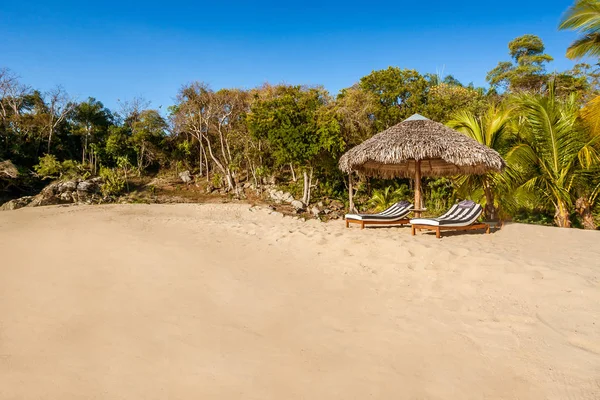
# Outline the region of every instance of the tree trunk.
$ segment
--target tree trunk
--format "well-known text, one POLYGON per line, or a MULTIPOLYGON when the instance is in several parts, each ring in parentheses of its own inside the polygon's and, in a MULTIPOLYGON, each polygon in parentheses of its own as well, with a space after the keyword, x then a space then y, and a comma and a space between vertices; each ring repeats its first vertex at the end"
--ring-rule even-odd
POLYGON ((306 169, 303 169, 303 193, 302 202, 306 205, 308 205, 309 197, 310 186, 310 182, 308 172, 306 169))
POLYGON ((248 159, 248 164, 254 183, 255 188, 258 188, 259 184, 257 175, 256 168, 249 158, 248 159))
POLYGON ((594 217, 591 210, 591 206, 588 200, 584 198, 577 198, 575 206, 577 212, 581 218, 584 229, 592 230, 596 230, 597 226, 595 222, 594 217))
POLYGON ((51 154, 51 144, 53 132, 53 128, 51 127, 49 132, 49 136, 47 150, 47 154, 51 154))
POLYGON ((495 221, 497 217, 496 207, 494 201, 494 195, 489 184, 489 182, 485 181, 484 186, 484 191, 486 199, 485 214, 488 219, 492 221, 495 221))
POLYGON ((203 176, 203 158, 204 148, 202 143, 200 141, 200 145, 199 164, 199 176, 203 176))
POLYGON ((228 168, 226 171, 226 180, 228 187, 228 191, 230 190, 234 190, 235 188, 235 182, 233 179, 231 172, 230 172, 228 168))
POLYGON ((130 192, 128 180, 127 171, 127 167, 126 167, 124 168, 123 168, 125 180, 127 190, 128 194, 130 192))
POLYGON ((208 157, 206 150, 202 144, 202 150, 204 154, 206 171, 206 176, 207 182, 210 182, 210 169, 208 157))
POLYGON ((140 153, 138 156, 138 177, 142 177, 141 176, 143 165, 144 155, 145 147, 143 144, 141 147, 140 153))
MULTIPOLYGON (((231 174, 228 168, 227 168, 217 159, 212 150, 212 147, 208 138, 205 135, 204 140, 205 138, 207 148, 212 160, 217 167, 221 172, 226 179, 229 187, 229 189, 233 188, 233 183, 231 180, 231 174)), ((208 170, 207 172, 207 177, 208 175, 208 170)))
POLYGON ((87 155, 88 139, 88 135, 86 130, 86 134, 84 136, 84 143, 82 151, 82 164, 84 164, 86 163, 87 155))
POLYGON ((290 163, 290 168, 292 176, 292 178, 293 182, 297 182, 297 179, 293 165, 293 163, 290 163))
POLYGON ((566 206, 563 202, 558 202, 555 208, 555 214, 554 218, 555 222, 558 227, 570 228, 571 224, 569 216, 569 212, 566 206))
POLYGON ((310 205, 312 186, 313 173, 313 169, 311 166, 310 171, 310 172, 308 180, 308 185, 307 194, 306 205, 310 205))

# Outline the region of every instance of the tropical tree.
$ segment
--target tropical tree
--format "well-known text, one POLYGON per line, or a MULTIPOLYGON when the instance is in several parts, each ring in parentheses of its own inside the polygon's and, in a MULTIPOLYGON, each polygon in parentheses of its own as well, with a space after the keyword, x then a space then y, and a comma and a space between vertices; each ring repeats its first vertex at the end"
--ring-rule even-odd
POLYGON ((157 110, 150 109, 142 111, 136 121, 131 124, 131 128, 132 134, 130 138, 130 142, 137 154, 137 163, 138 173, 141 174, 145 168, 157 161, 159 155, 161 150, 161 143, 166 134, 167 123, 157 110))
POLYGON ((206 84, 199 82, 194 82, 183 87, 178 96, 178 102, 172 109, 171 118, 178 132, 197 140, 199 152, 199 163, 201 175, 203 160, 208 170, 210 160, 227 184, 227 190, 238 192, 237 182, 238 178, 237 171, 241 170, 248 160, 252 161, 250 154, 254 147, 247 142, 251 138, 248 132, 245 117, 250 107, 250 96, 249 92, 237 89, 222 89, 215 92, 206 84))
POLYGON ((345 143, 346 149, 355 146, 372 136, 376 133, 374 125, 374 116, 378 106, 378 101, 376 95, 355 85, 348 88, 342 89, 332 105, 332 110, 335 115, 335 119, 339 122, 341 133, 345 143))
POLYGON ((106 135, 108 128, 111 124, 112 120, 112 116, 109 110, 105 108, 103 104, 94 98, 90 97, 84 102, 77 104, 74 108, 71 117, 72 122, 74 126, 72 132, 81 137, 81 146, 82 150, 81 159, 83 164, 87 164, 92 167, 95 165, 96 154, 90 146, 100 140, 106 135))
POLYGON ((576 95, 572 94, 567 99, 560 99, 555 95, 554 86, 552 83, 546 95, 523 94, 515 99, 519 114, 519 124, 522 128, 518 133, 518 143, 507 153, 507 160, 515 172, 514 176, 522 190, 535 194, 538 198, 553 205, 555 212, 555 224, 560 227, 571 227, 570 217, 578 185, 582 183, 582 177, 599 163, 600 159, 597 148, 598 137, 590 134, 590 130, 585 128, 578 120, 579 107, 576 95))
MULTIPOLYGON (((576 210, 583 222, 584 228, 589 229, 596 229, 596 225, 592 211, 594 207, 598 205, 600 198, 600 163, 588 170, 582 177, 581 188, 579 191, 579 196, 576 201, 576 210)), ((587 103, 580 111, 580 117, 591 138, 596 138, 596 149, 600 152, 600 95, 587 103)))
POLYGON ((19 176, 19 172, 12 162, 8 160, 0 161, 0 191, 4 190, 10 186, 19 176))
POLYGON ((45 95, 45 112, 40 115, 41 120, 43 120, 43 131, 47 138, 47 153, 50 154, 51 150, 52 140, 59 125, 65 121, 70 112, 75 108, 75 104, 67 93, 60 85, 48 91, 45 95))
POLYGON ((249 131, 258 140, 263 140, 267 142, 276 165, 281 166, 293 164, 299 166, 303 175, 303 191, 302 202, 308 205, 310 201, 314 169, 323 153, 333 153, 341 151, 343 147, 339 124, 330 114, 323 111, 330 99, 326 92, 321 89, 282 85, 274 88, 274 93, 263 99, 257 99, 252 106, 247 118, 249 131))
MULTIPOLYGON (((510 128, 510 122, 512 118, 512 109, 505 107, 501 107, 492 105, 482 115, 476 115, 467 111, 459 111, 454 115, 452 120, 448 122, 449 126, 502 154, 507 152, 514 137, 514 133, 510 128)), ((458 181, 458 194, 475 193, 479 189, 483 190, 485 201, 485 215, 492 220, 497 219, 498 211, 497 198, 503 182, 498 173, 489 173, 482 175, 470 175, 462 176, 458 181)))
POLYGON ((377 100, 377 107, 374 114, 376 131, 380 131, 396 124, 416 113, 421 112, 427 100, 427 92, 430 85, 427 79, 415 70, 403 69, 396 67, 390 67, 384 70, 373 71, 372 73, 360 79, 359 87, 373 94, 377 100))
POLYGON ((465 87, 459 84, 441 83, 430 88, 428 94, 428 102, 424 110, 425 115, 429 118, 443 123, 447 122, 458 110, 477 115, 482 113, 486 108, 488 103, 483 89, 476 89, 472 87, 465 87))
POLYGON ((587 56, 596 57, 600 57, 600 1, 596 0, 577 0, 572 7, 569 8, 563 17, 558 29, 566 30, 566 29, 578 31, 582 36, 573 42, 569 47, 566 54, 569 59, 577 59, 587 56))
POLYGON ((545 69, 545 64, 553 60, 551 56, 544 53, 545 47, 541 39, 537 36, 528 34, 515 39, 508 44, 509 49, 509 53, 513 60, 500 62, 495 68, 488 73, 486 79, 493 88, 500 88, 514 92, 520 92, 524 91, 535 92, 541 92, 545 87, 547 81, 547 77, 545 69))

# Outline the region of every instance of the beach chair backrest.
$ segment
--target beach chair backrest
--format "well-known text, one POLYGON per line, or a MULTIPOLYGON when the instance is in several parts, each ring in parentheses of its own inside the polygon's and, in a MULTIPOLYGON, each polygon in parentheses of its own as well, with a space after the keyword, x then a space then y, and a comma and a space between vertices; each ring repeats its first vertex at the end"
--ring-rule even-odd
POLYGON ((408 207, 412 207, 412 204, 406 201, 401 201, 394 204, 387 209, 378 214, 383 216, 396 215, 404 212, 408 207))
POLYGON ((412 203, 408 202, 410 201, 402 200, 404 201, 397 202, 396 204, 401 207, 404 208, 412 208, 412 203))
POLYGON ((444 214, 437 219, 452 219, 454 220, 471 219, 475 214, 478 218, 482 211, 482 206, 470 200, 464 200, 454 205, 444 214))

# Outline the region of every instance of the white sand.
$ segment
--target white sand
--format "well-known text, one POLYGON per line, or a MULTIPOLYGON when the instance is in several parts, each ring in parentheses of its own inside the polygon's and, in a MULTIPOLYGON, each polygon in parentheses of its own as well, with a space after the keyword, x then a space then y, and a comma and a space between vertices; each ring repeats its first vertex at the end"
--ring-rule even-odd
POLYGON ((112 206, 24 209, 0 214, 0 399, 533 399, 600 399, 600 233, 513 224, 494 234, 449 234, 439 241, 430 233, 411 238, 409 228, 344 229, 342 220, 329 223, 303 222, 240 205, 122 205, 112 206))

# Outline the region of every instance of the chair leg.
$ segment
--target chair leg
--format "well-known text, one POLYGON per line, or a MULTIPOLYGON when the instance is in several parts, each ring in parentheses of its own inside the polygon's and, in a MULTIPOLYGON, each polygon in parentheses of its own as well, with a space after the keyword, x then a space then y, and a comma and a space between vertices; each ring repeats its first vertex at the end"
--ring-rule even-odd
POLYGON ((347 219, 346 218, 345 223, 346 228, 349 228, 349 220, 347 219))
POLYGON ((363 221, 361 221, 361 229, 364 229, 365 227, 365 222, 363 221))
POLYGON ((416 230, 414 225, 412 225, 411 228, 411 235, 414 236, 416 235, 416 230))
POLYGON ((486 228, 486 234, 490 234, 490 225, 488 224, 486 228))
POLYGON ((441 232, 439 227, 436 227, 436 238, 441 238, 441 232))

